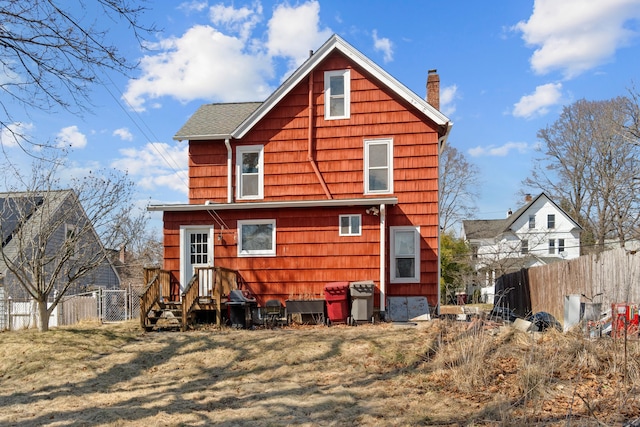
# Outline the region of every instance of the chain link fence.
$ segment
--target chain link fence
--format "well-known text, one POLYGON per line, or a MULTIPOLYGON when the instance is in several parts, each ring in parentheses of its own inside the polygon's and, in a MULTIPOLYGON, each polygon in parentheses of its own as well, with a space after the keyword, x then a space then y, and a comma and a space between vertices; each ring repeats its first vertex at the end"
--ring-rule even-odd
MULTIPOLYGON (((100 289, 90 292, 72 295, 65 295, 52 312, 49 322, 50 327, 75 324, 84 320, 98 320, 105 323, 118 322, 139 318, 141 289, 130 285, 127 289, 108 290, 100 289)), ((15 300, 5 295, 4 287, 0 287, 0 330, 15 330, 36 327, 38 314, 37 305, 34 300, 15 300)))

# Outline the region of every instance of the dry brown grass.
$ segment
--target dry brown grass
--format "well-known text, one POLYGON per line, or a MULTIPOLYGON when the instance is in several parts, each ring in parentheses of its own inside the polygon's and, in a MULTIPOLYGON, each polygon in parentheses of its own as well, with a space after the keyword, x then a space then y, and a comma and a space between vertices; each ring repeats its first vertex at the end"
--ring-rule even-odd
POLYGON ((435 321, 413 328, 402 328, 389 324, 357 326, 303 327, 253 331, 206 329, 184 333, 143 333, 135 323, 104 325, 89 323, 53 330, 43 335, 34 331, 0 332, 0 424, 19 426, 45 425, 52 426, 105 426, 244 425, 275 426, 353 425, 364 426, 394 425, 501 426, 619 425, 640 415, 640 401, 638 397, 640 347, 637 341, 627 343, 626 364, 622 342, 605 339, 589 341, 576 334, 529 335, 508 327, 490 328, 483 324, 435 321))

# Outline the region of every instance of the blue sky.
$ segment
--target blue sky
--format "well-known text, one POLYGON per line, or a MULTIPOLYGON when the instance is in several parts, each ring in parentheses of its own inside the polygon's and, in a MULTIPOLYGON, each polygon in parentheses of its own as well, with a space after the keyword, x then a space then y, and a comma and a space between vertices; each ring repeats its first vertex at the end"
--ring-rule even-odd
MULTIPOLYGON (((149 38, 146 52, 139 50, 126 30, 114 27, 111 36, 130 59, 141 63, 128 79, 120 75, 107 75, 92 89, 93 113, 79 116, 65 112, 13 111, 15 126, 35 139, 70 148, 67 176, 79 175, 104 166, 125 170, 136 183, 139 203, 186 203, 186 142, 172 141, 172 137, 202 103, 263 100, 309 55, 335 32, 415 92, 424 97, 428 69, 438 69, 441 82, 441 110, 455 123, 448 142, 466 155, 480 170, 481 182, 477 218, 501 218, 509 208, 519 208, 521 181, 528 176, 537 145, 536 132, 556 121, 563 107, 580 99, 601 100, 626 95, 634 82, 640 89, 640 0, 584 0, 390 1, 377 0, 361 1, 327 0, 293 2, 236 0, 232 2, 149 2, 144 21, 155 24, 161 31, 149 38)), ((5 156, 18 163, 31 161, 8 138, 2 138, 5 156)))

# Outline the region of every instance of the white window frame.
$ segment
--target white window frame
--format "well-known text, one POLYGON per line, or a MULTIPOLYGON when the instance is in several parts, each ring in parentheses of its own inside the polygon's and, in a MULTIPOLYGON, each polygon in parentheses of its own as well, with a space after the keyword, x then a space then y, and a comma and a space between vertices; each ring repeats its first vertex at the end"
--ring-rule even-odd
POLYGON ((72 246, 70 246, 66 249, 69 251, 69 259, 74 260, 78 258, 78 254, 79 244, 78 238, 76 232, 77 227, 74 225, 65 223, 65 236, 64 245, 67 245, 67 241, 71 239, 75 239, 72 246))
POLYGON ((524 255, 528 255, 529 253, 529 242, 527 239, 523 239, 522 241, 521 239, 521 254, 524 255))
MULTIPOLYGON (((373 139, 364 141, 364 194, 388 194, 393 193, 393 138, 386 138, 384 139, 373 139), (387 152, 387 159, 388 163, 386 167, 387 171, 388 188, 384 190, 374 190, 370 189, 370 172, 372 169, 369 164, 370 162, 370 147, 374 145, 383 145, 386 144, 387 152)), ((385 167, 374 167, 373 169, 385 169, 385 167)))
POLYGON ((325 99, 324 103, 325 115, 324 114, 325 120, 331 120, 346 119, 350 118, 350 69, 343 70, 325 71, 324 76, 324 91, 325 99), (337 76, 342 76, 344 80, 344 94, 340 95, 335 95, 331 93, 330 81, 332 77, 336 77, 337 76), (344 105, 344 114, 339 116, 332 116, 330 109, 331 99, 343 99, 344 105))
POLYGON ((360 236, 362 228, 362 214, 349 214, 347 215, 339 215, 339 236, 360 236), (347 232, 343 232, 343 227, 342 225, 343 219, 348 219, 349 224, 347 232), (354 230, 354 226, 353 219, 357 219, 358 223, 357 224, 357 230, 354 230))
POLYGON ((237 244, 237 251, 238 257, 253 257, 272 256, 276 256, 276 219, 258 219, 256 220, 237 220, 237 231, 238 235, 237 244), (246 250, 242 248, 242 242, 243 226, 246 225, 272 225, 272 249, 254 250, 246 250))
POLYGON ((559 254, 565 251, 565 239, 558 239, 558 252, 559 254))
POLYGON ((528 228, 531 229, 535 229, 536 225, 536 220, 535 215, 529 215, 528 224, 528 228))
POLYGON ((555 214, 548 214, 547 217, 547 228, 550 229, 555 229, 555 214))
POLYGON ((555 254, 555 239, 549 239, 548 244, 548 253, 551 254, 555 254))
POLYGON ((236 190, 237 188, 236 196, 238 200, 249 200, 264 199, 264 145, 248 145, 246 146, 236 146, 236 190), (259 154, 258 161, 258 195, 243 195, 243 184, 242 159, 242 155, 246 153, 257 153, 259 154))
MULTIPOLYGON (((390 226, 390 279, 391 283, 420 283, 420 250, 421 252, 420 243, 421 239, 420 232, 420 227, 406 226, 390 226), (414 258, 414 277, 397 277, 396 272, 396 268, 398 255, 396 254, 395 241, 397 232, 406 232, 411 230, 414 234, 414 251, 415 249, 414 258)), ((406 256, 402 256, 402 258, 406 258, 406 256)))

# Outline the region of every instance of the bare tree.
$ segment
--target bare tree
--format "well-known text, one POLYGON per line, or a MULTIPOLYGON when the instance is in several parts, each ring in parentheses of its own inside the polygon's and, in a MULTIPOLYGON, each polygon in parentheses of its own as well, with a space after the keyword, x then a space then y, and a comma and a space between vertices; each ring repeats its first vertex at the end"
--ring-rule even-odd
POLYGON ((54 0, 5 0, 0 3, 0 62, 3 76, 0 80, 0 90, 4 96, 0 98, 0 132, 10 136, 24 149, 29 149, 24 145, 28 140, 21 131, 20 124, 14 122, 10 100, 29 109, 49 110, 61 108, 76 112, 86 111, 91 102, 89 97, 92 84, 99 80, 99 73, 103 71, 114 71, 126 74, 136 66, 123 56, 113 42, 109 40, 109 35, 123 27, 132 33, 141 46, 144 35, 155 29, 140 25, 140 18, 145 9, 129 0, 79 0, 75 2, 66 2, 64 7, 54 0))
POLYGON ((6 273, 5 286, 20 289, 38 304, 38 327, 40 331, 47 331, 49 326, 49 316, 69 289, 83 290, 103 277, 115 279, 113 285, 117 285, 117 277, 108 261, 108 253, 104 248, 127 243, 131 236, 127 236, 117 224, 124 218, 145 214, 141 211, 137 213, 130 202, 133 185, 126 176, 116 171, 100 171, 73 181, 69 189, 61 189, 55 175, 63 164, 47 163, 48 168, 43 168, 40 163, 35 169, 27 187, 2 194, 2 220, 0 224, 3 240, 0 252, 0 260, 6 273))
POLYGON ((640 147, 629 143, 629 134, 621 125, 629 122, 629 98, 620 97, 605 101, 591 101, 581 100, 564 108, 562 114, 554 124, 538 132, 538 137, 543 144, 540 150, 544 156, 535 160, 531 176, 523 182, 526 186, 542 190, 560 202, 572 217, 581 221, 587 235, 593 235, 597 250, 602 250, 607 239, 618 241, 621 246, 632 236, 640 220, 640 204, 638 198, 638 181, 634 179, 640 147))
POLYGON ((463 153, 450 145, 446 145, 440 156, 440 179, 439 186, 440 192, 439 196, 440 224, 441 229, 446 232, 458 221, 472 217, 476 207, 475 204, 478 196, 479 174, 479 168, 467 160, 463 153))

